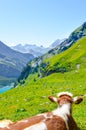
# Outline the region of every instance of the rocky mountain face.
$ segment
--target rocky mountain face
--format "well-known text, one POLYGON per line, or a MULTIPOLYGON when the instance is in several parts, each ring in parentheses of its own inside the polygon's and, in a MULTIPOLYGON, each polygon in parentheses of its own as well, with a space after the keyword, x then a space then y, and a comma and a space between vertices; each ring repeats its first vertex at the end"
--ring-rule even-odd
POLYGON ((34 56, 33 55, 28 53, 24 54, 13 50, 7 46, 2 42, 0 40, 0 77, 11 78, 17 78, 20 74, 23 68, 27 63, 28 62, 34 58, 34 56))
POLYGON ((50 49, 54 48, 59 45, 64 41, 65 41, 65 37, 64 39, 58 39, 49 46, 49 48, 52 48, 50 49))
POLYGON ((49 52, 53 54, 57 54, 67 49, 78 40, 83 37, 86 36, 86 22, 83 23, 83 24, 72 32, 69 37, 62 42, 54 48, 49 51, 49 52))

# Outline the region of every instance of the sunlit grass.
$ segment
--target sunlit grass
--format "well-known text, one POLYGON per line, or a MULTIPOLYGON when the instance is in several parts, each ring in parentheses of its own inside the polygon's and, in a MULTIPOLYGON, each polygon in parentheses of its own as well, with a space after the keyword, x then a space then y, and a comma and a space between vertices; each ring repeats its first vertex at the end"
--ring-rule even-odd
MULTIPOLYGON (((75 95, 73 96, 85 94, 86 92, 86 80, 85 82, 86 76, 84 70, 80 70, 77 74, 75 71, 68 72, 63 74, 59 73, 56 73, 46 77, 38 79, 37 74, 32 75, 28 77, 24 85, 11 90, 7 92, 0 95, 0 110, 1 114, 0 115, 0 119, 7 118, 8 118, 14 121, 31 116, 41 112, 50 111, 56 108, 56 105, 50 102, 47 97, 50 95, 54 95, 54 96, 59 92, 64 91, 68 91, 73 93, 75 95), (34 83, 34 77, 36 81, 34 83), (83 75, 83 79, 82 77, 83 75)), ((84 100, 80 105, 76 105, 78 106, 73 105, 73 115, 77 123, 80 128, 86 128, 86 112, 85 108, 86 104, 86 98, 84 98, 84 100)))

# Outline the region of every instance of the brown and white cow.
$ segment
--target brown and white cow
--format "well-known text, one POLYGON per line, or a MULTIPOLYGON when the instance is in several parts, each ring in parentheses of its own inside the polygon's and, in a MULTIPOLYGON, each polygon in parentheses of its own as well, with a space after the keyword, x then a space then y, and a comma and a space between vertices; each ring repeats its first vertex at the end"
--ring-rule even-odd
POLYGON ((77 104, 78 104, 83 100, 82 96, 77 97, 73 98, 72 94, 68 92, 62 92, 58 94, 58 98, 52 97, 54 96, 49 96, 49 99, 53 102, 57 103, 58 105, 58 107, 56 109, 51 112, 43 113, 44 114, 39 114, 30 118, 25 119, 17 122, 13 123, 9 121, 8 120, 8 125, 6 122, 6 125, 2 125, 5 124, 3 121, 3 124, 1 125, 0 126, 0 130, 78 130, 77 126, 72 116, 72 104, 73 102, 77 104))

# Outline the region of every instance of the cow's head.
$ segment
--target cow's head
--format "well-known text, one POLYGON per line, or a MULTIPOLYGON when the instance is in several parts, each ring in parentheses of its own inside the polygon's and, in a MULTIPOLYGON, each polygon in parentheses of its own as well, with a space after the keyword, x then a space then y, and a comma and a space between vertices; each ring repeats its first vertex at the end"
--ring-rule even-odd
POLYGON ((74 96, 70 93, 68 92, 62 92, 58 94, 57 97, 58 98, 51 96, 48 97, 50 101, 57 103, 59 104, 57 105, 61 105, 60 106, 67 103, 71 103, 72 104, 73 103, 78 104, 82 102, 83 100, 83 96, 72 97, 74 96))

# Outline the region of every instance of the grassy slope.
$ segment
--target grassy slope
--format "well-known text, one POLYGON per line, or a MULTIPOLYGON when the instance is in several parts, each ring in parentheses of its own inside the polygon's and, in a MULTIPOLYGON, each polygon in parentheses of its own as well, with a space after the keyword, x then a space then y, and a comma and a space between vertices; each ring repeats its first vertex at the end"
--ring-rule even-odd
MULTIPOLYGON (((45 62, 49 61, 51 68, 57 62, 59 62, 61 67, 61 65, 65 65, 66 68, 66 63, 71 62, 72 69, 71 70, 71 71, 63 73, 54 73, 46 77, 42 78, 39 79, 37 75, 39 74, 36 74, 30 75, 27 79, 24 85, 18 87, 2 94, 0 96, 0 119, 7 118, 11 119, 14 121, 34 115, 38 113, 39 113, 52 110, 52 109, 56 108, 56 105, 52 103, 48 100, 47 96, 52 95, 56 95, 56 93, 63 91, 68 91, 73 93, 75 95, 73 96, 84 94, 86 94, 86 50, 86 38, 83 38, 81 39, 69 49, 62 53, 44 61, 45 62), (78 67, 77 68, 77 63, 80 66, 78 67)), ((85 130, 86 128, 86 96, 81 104, 77 105, 73 105, 73 115, 77 123, 80 128, 80 130, 85 130)))
POLYGON ((83 38, 79 40, 77 40, 79 41, 75 43, 77 44, 75 44, 70 48, 66 51, 63 52, 58 55, 52 56, 51 58, 45 59, 44 63, 45 62, 49 62, 51 67, 52 67, 58 62, 59 62, 61 67, 62 63, 64 65, 71 62, 73 64, 80 64, 78 63, 82 64, 86 62, 86 58, 85 60, 86 56, 86 37, 83 38))

